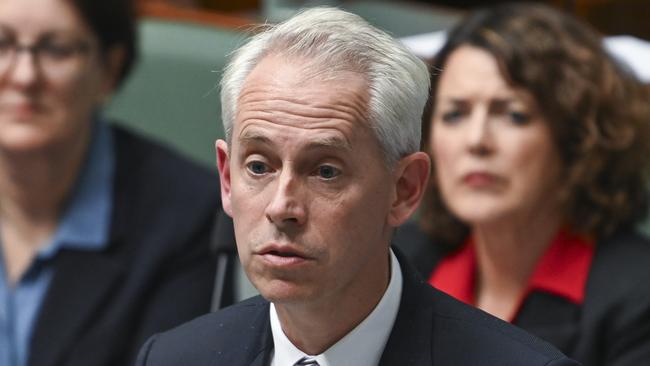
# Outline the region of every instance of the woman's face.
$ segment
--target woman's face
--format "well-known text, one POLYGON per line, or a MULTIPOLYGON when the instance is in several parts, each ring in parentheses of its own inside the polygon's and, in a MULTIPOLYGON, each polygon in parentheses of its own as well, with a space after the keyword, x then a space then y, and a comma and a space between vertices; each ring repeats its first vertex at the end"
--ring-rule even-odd
POLYGON ((31 152, 72 143, 87 135, 93 111, 113 89, 116 68, 111 61, 103 63, 97 39, 80 17, 75 8, 66 0, 0 0, 0 150, 16 152, 31 152))
POLYGON ((543 210, 557 208, 556 190, 560 185, 561 160, 555 147, 548 125, 536 110, 532 96, 524 91, 511 88, 501 75, 497 62, 491 54, 479 48, 468 46, 463 46, 452 52, 448 59, 442 73, 436 98, 436 108, 433 118, 430 139, 438 185, 444 200, 450 210, 470 226, 534 216, 543 210))

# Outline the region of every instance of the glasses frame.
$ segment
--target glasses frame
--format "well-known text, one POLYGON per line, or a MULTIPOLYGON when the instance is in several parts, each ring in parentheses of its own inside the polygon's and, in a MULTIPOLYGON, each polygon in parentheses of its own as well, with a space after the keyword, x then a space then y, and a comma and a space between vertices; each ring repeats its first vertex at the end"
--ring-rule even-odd
POLYGON ((91 42, 80 40, 76 40, 69 46, 71 53, 59 60, 53 61, 56 57, 48 59, 46 55, 49 46, 46 41, 42 38, 30 45, 22 44, 16 40, 15 32, 9 31, 11 42, 8 54, 3 56, 0 52, 0 78, 4 78, 15 68, 21 53, 27 53, 31 56, 32 67, 36 68, 48 79, 67 79, 82 69, 83 60, 79 56, 85 56, 89 54, 93 48, 91 42))

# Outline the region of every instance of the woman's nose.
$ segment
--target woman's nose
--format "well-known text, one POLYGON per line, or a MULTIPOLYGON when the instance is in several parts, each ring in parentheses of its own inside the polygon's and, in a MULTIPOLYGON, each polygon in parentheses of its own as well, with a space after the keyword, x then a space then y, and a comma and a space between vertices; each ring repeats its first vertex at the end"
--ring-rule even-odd
POLYGON ((13 84, 22 87, 28 87, 34 84, 38 77, 38 67, 35 55, 31 52, 19 52, 13 56, 15 57, 11 65, 6 72, 5 78, 13 84))
POLYGON ((487 108, 476 108, 471 114, 469 123, 467 125, 468 130, 467 133, 467 143, 468 149, 471 153, 483 156, 489 154, 493 148, 492 144, 491 127, 489 121, 489 114, 487 108))

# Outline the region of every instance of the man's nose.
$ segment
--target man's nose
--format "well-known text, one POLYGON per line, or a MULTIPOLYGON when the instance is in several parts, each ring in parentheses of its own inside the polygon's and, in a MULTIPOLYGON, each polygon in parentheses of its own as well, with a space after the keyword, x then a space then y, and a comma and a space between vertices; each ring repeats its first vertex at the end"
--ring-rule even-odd
POLYGON ((277 183, 274 188, 273 195, 266 208, 266 216, 268 220, 277 226, 282 227, 297 225, 302 225, 306 222, 307 214, 305 204, 300 196, 301 186, 300 180, 289 171, 283 171, 279 174, 277 183))

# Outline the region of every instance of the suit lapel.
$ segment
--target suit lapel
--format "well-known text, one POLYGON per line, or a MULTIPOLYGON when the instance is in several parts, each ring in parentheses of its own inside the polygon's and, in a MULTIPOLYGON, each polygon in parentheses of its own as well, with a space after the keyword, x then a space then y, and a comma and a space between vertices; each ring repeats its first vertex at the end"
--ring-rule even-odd
POLYGON ((250 363, 250 366, 268 366, 270 363, 271 350, 273 350, 273 346, 264 350, 258 354, 256 358, 250 363))
POLYGON ((211 361, 206 363, 212 366, 234 365, 243 366, 267 366, 270 364, 271 356, 274 346, 270 323, 269 310, 269 303, 260 296, 246 300, 241 304, 235 306, 244 307, 243 311, 231 313, 231 319, 233 323, 238 324, 230 333, 224 337, 220 336, 212 351, 212 355, 217 354, 217 357, 210 356, 211 361), (252 312, 249 310, 252 306, 252 312))
POLYGON ((250 364, 250 366, 269 366, 271 359, 271 355, 274 348, 271 326, 270 327, 269 306, 264 306, 265 311, 258 318, 256 322, 256 328, 262 330, 259 332, 260 336, 257 339, 253 349, 258 349, 259 353, 255 357, 250 364))
POLYGON ((79 337, 84 328, 92 319, 96 309, 100 306, 112 287, 122 278, 123 270, 117 263, 101 252, 64 251, 59 253, 55 259, 55 273, 40 310, 32 337, 28 366, 51 366, 59 363, 61 357, 70 350, 72 343, 79 337), (70 300, 79 298, 83 293, 83 300, 70 300))
POLYGON ((421 284, 414 270, 403 258, 399 251, 394 249, 395 254, 399 260, 403 276, 403 287, 398 314, 389 338, 382 354, 379 364, 381 366, 408 365, 433 365, 432 356, 432 343, 433 315, 429 308, 423 305, 432 302, 429 298, 423 299, 418 288, 421 284))

